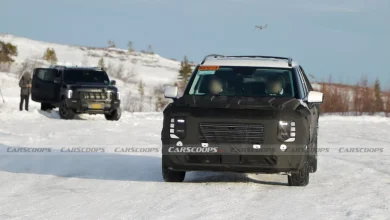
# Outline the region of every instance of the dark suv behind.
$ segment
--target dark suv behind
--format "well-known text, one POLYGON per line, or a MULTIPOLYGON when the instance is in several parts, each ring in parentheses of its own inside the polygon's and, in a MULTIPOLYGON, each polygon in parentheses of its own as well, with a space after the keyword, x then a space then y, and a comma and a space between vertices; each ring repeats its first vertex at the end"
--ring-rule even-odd
POLYGON ((59 107, 59 114, 62 119, 70 119, 74 118, 75 114, 85 113, 90 114, 104 114, 107 120, 119 120, 121 115, 120 102, 120 94, 118 90, 115 86, 115 80, 110 81, 106 72, 99 68, 74 67, 56 66, 48 68, 38 68, 34 70, 33 75, 31 93, 32 91, 32 100, 41 103, 41 110, 48 110, 59 107))

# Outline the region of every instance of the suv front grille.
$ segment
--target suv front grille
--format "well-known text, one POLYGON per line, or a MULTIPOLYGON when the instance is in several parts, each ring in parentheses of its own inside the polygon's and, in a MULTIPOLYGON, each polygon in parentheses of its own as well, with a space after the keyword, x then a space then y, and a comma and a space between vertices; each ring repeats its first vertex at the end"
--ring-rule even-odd
POLYGON ((80 92, 80 96, 82 99, 89 100, 111 100, 111 93, 103 92, 80 92))
POLYGON ((219 144, 224 143, 230 143, 253 144, 262 144, 264 140, 264 126, 261 124, 241 124, 219 123, 200 123, 199 128, 200 142, 203 143, 219 144))

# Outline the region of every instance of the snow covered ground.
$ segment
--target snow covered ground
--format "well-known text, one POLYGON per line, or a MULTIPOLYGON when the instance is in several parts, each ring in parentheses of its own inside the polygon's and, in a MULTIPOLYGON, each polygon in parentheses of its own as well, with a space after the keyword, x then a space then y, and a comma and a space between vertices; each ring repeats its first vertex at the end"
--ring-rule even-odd
POLYGON ((32 107, 30 112, 19 112, 12 102, 12 97, 6 97, 9 101, 0 105, 0 219, 178 219, 327 219, 390 219, 390 119, 382 117, 349 117, 327 116, 321 118, 319 146, 323 152, 319 154, 319 171, 311 175, 310 184, 305 188, 287 186, 287 177, 279 175, 267 175, 197 172, 187 174, 185 183, 166 183, 162 181, 161 170, 160 134, 162 122, 162 113, 124 113, 119 122, 106 121, 102 116, 80 116, 77 120, 68 121, 60 120, 57 112, 47 113, 32 107), (383 149, 375 152, 365 153, 347 152, 346 148, 361 148, 383 149), (23 147, 36 148, 46 148, 45 153, 21 152, 23 147), (66 152, 79 147, 96 149, 95 153, 66 152), (127 148, 147 148, 150 152, 116 152, 127 148))
POLYGON ((71 121, 59 120, 56 112, 49 114, 35 110, 31 112, 0 112, 0 150, 1 154, 0 167, 0 219, 255 219, 388 219, 390 212, 390 139, 388 135, 390 120, 383 118, 359 117, 325 117, 321 119, 321 132, 319 147, 331 149, 328 153, 321 153, 319 159, 319 171, 311 176, 310 184, 305 188, 287 187, 285 176, 270 175, 207 173, 190 173, 184 183, 164 183, 161 176, 160 165, 160 152, 132 153, 116 153, 114 149, 135 148, 159 148, 162 115, 158 113, 125 113, 123 119, 117 122, 109 122, 100 117, 86 117, 71 121), (384 148, 383 153, 339 153, 339 148, 362 147, 384 148), (15 153, 9 152, 22 147, 52 148, 51 152, 35 153, 15 153), (105 148, 105 152, 87 153, 60 152, 75 147, 94 148, 105 148))
MULTIPOLYGON (((142 79, 146 83, 146 87, 150 87, 165 83, 172 83, 172 80, 177 78, 180 62, 162 57, 157 54, 149 54, 138 52, 129 53, 127 50, 116 48, 96 48, 81 46, 64 45, 39 41, 7 34, 0 34, 0 40, 17 46, 18 51, 18 55, 14 58, 15 62, 11 68, 12 72, 17 72, 23 62, 27 60, 31 61, 35 61, 39 64, 44 64, 49 65, 42 58, 47 48, 53 48, 56 52, 58 60, 57 65, 78 66, 98 66, 99 59, 103 58, 106 66, 111 66, 110 70, 115 71, 121 65, 123 65, 124 73, 125 76, 129 74, 133 71, 137 75, 136 80, 142 79)), ((108 73, 112 75, 114 73, 109 71, 108 73)))

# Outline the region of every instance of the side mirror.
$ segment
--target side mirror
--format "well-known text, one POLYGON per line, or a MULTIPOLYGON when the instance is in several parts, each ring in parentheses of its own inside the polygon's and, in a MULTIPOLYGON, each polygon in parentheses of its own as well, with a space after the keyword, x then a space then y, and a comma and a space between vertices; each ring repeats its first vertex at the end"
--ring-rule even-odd
POLYGON ((178 87, 168 86, 170 87, 166 87, 164 93, 165 98, 169 98, 176 99, 178 95, 178 87))
POLYGON ((308 95, 307 102, 313 104, 318 104, 323 103, 324 95, 323 93, 315 91, 310 91, 308 95))
POLYGON ((115 80, 111 80, 110 85, 114 85, 112 86, 116 85, 116 81, 115 80))
POLYGON ((60 84, 61 83, 61 79, 59 78, 55 78, 54 81, 55 84, 60 84))

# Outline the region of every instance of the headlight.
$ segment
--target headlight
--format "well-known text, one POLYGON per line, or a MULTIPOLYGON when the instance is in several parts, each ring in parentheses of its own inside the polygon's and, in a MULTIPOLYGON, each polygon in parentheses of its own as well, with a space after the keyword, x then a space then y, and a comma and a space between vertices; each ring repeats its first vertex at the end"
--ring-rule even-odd
POLYGON ((72 90, 68 90, 68 98, 72 98, 73 91, 72 90))
POLYGON ((186 134, 185 130, 186 128, 186 122, 184 118, 171 118, 170 125, 170 137, 174 139, 177 139, 184 138, 186 134))
POLYGON ((295 128, 295 122, 285 121, 279 121, 278 126, 278 131, 277 137, 279 141, 284 142, 294 142, 295 140, 296 129, 295 128))

